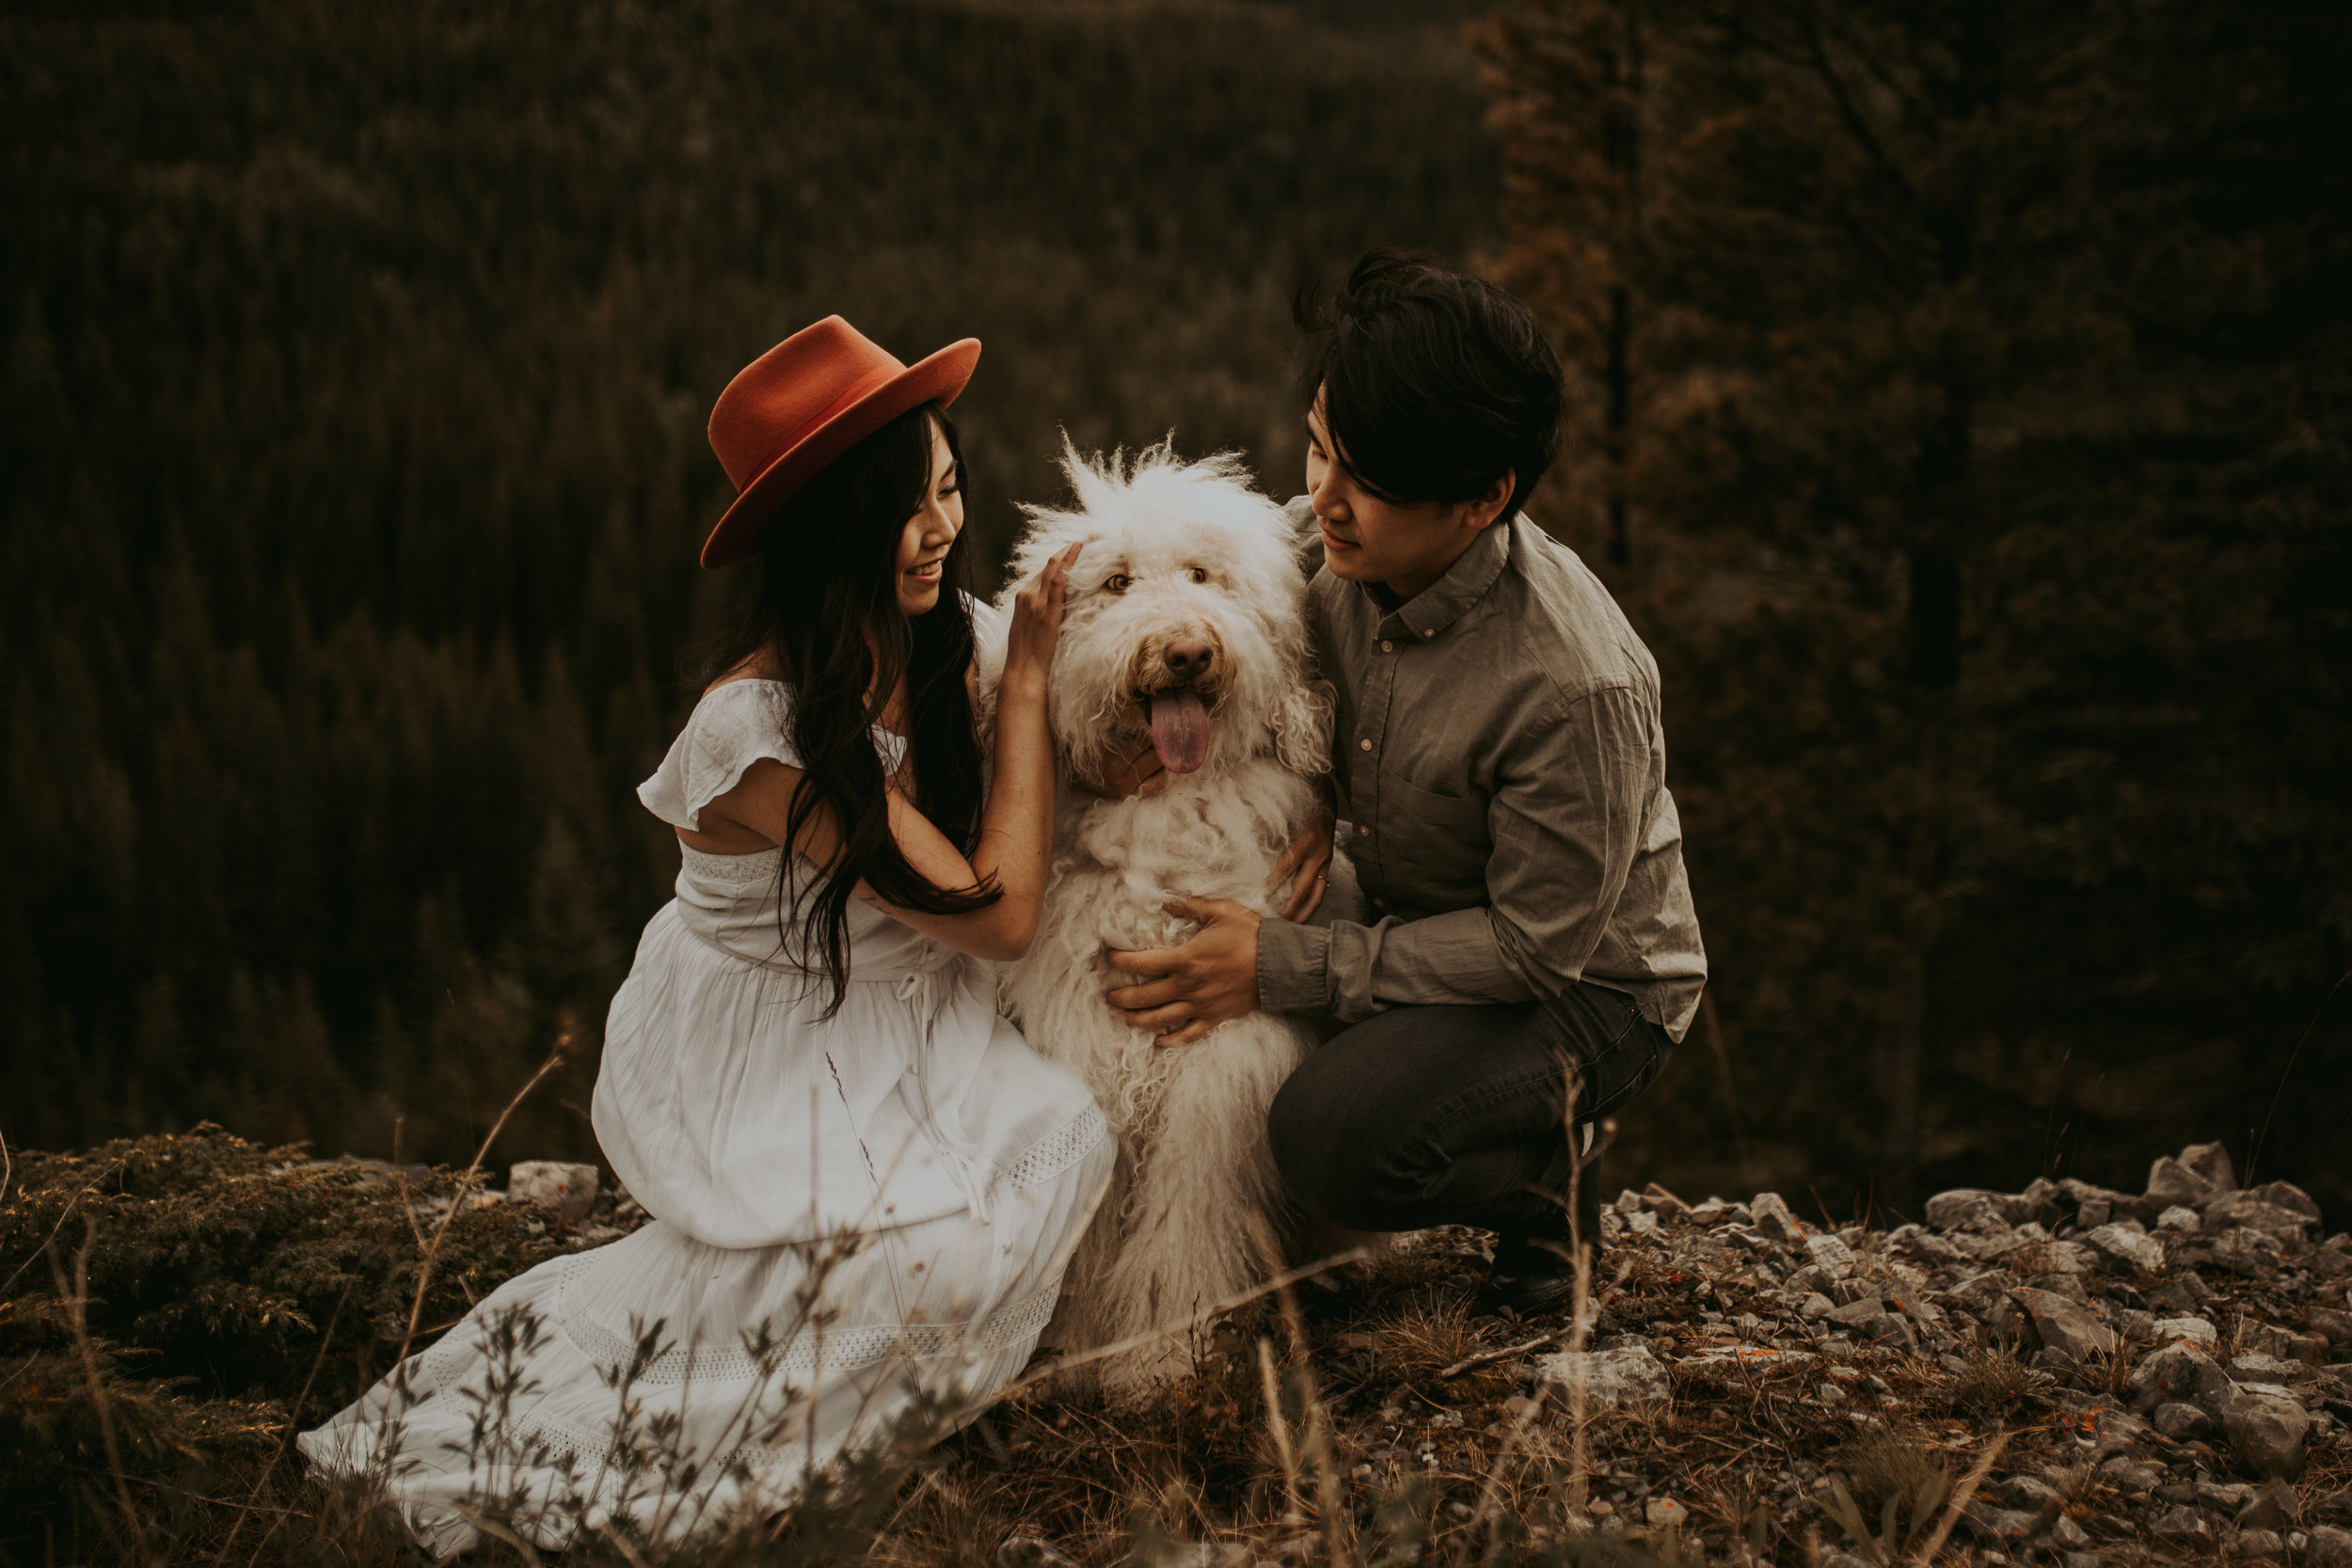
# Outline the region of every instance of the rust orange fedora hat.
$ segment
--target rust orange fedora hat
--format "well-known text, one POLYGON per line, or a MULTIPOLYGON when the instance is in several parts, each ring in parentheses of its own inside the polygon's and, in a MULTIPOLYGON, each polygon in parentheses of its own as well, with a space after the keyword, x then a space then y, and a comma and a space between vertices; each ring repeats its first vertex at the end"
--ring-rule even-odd
POLYGON ((739 494, 706 541, 699 560, 706 570, 725 567, 753 558, 759 531, 779 506, 825 467, 882 425, 929 401, 950 404, 970 379, 981 350, 978 340, 964 338, 908 367, 834 314, 799 331, 761 356, 728 383, 714 405, 708 427, 709 442, 739 494))

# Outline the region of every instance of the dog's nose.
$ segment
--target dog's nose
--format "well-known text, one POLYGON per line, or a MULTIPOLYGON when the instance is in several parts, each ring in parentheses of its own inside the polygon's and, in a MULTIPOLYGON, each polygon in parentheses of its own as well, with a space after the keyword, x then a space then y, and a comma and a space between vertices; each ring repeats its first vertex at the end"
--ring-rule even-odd
POLYGON ((1190 683, 1199 681, 1209 673, 1214 655, 1212 646, 1203 640, 1170 643, 1164 651, 1163 661, 1167 668, 1180 682, 1190 683))

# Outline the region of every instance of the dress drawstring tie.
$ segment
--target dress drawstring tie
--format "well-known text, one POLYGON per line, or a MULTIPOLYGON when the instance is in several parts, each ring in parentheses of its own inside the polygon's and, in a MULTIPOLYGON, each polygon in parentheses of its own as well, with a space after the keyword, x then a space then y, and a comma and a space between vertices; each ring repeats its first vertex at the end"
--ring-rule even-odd
POLYGON ((942 1121, 931 1097, 931 1080, 935 1071, 935 1031, 941 1000, 936 978, 960 967, 952 963, 939 968, 913 972, 903 976, 895 990, 898 999, 913 1004, 921 1021, 922 1045, 908 1071, 916 1087, 924 1132, 938 1151, 956 1171, 975 1218, 984 1225, 993 1224, 992 1190, 1000 1168, 993 1160, 971 1153, 961 1135, 951 1135, 942 1121))

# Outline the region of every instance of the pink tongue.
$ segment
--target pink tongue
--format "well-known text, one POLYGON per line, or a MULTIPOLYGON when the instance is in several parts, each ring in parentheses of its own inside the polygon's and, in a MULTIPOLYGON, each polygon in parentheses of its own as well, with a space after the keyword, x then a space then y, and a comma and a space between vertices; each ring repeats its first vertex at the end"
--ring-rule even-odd
POLYGON ((1198 693, 1186 687, 1159 692, 1150 699, 1150 720, 1153 748, 1168 772, 1183 774, 1196 770, 1203 764, 1208 742, 1208 718, 1198 693))

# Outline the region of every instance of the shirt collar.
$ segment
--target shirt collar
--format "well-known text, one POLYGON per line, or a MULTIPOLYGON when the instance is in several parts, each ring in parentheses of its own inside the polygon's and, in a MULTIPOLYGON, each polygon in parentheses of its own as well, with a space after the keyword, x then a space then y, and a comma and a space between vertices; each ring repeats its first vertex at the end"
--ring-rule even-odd
POLYGON ((1359 583, 1359 589, 1381 614, 1384 630, 1392 622, 1416 641, 1431 641, 1481 601, 1495 583, 1509 560, 1511 520, 1499 519, 1479 531, 1479 536, 1432 586, 1399 607, 1383 583, 1359 583))

